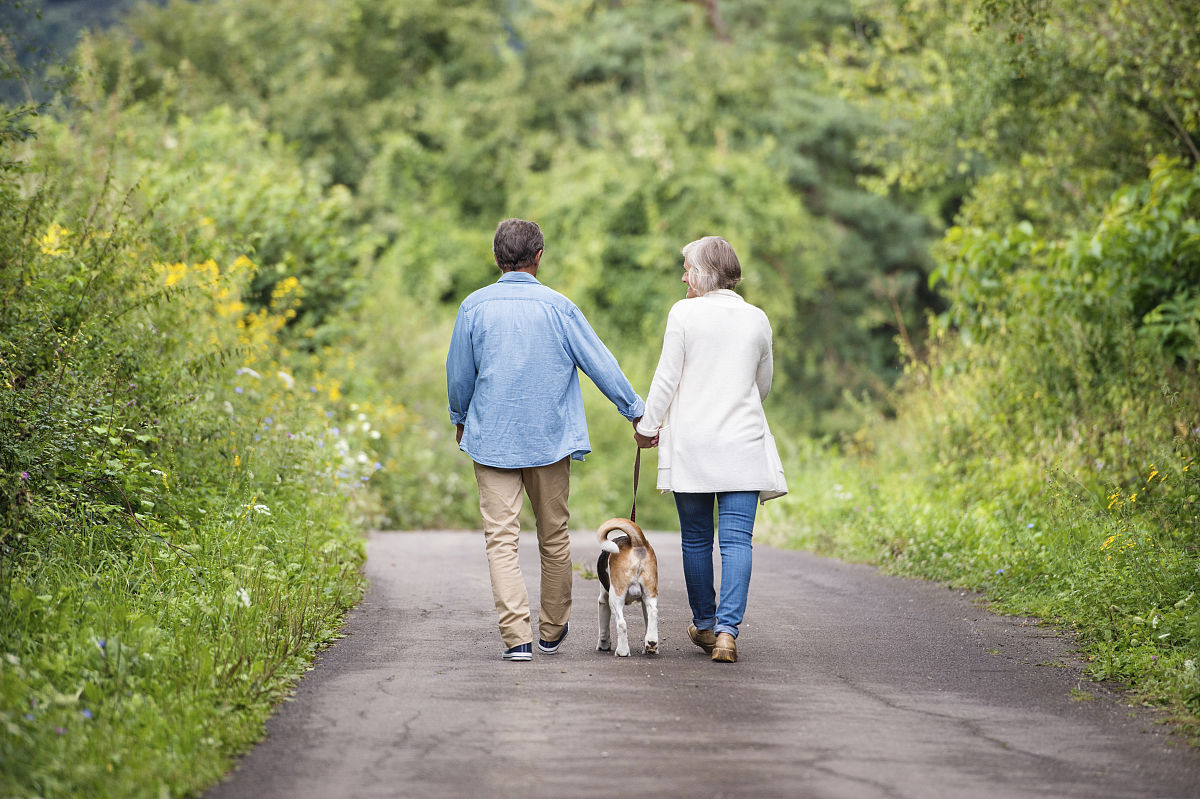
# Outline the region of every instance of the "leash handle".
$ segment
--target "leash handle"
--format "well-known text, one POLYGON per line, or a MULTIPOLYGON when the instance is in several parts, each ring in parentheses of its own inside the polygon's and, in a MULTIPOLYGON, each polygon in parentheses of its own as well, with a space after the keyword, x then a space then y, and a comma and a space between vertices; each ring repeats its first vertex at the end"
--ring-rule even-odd
POLYGON ((641 449, 639 446, 636 451, 633 478, 633 501, 629 519, 636 522, 636 505, 638 486, 640 473, 641 453, 641 449))

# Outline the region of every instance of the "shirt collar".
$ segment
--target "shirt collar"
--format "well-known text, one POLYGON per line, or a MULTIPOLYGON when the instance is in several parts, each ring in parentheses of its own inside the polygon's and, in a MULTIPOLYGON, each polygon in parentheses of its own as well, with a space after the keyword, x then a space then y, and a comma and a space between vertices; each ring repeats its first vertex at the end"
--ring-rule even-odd
POLYGON ((540 283, 535 276, 527 272, 515 271, 510 271, 502 274, 498 282, 515 282, 540 283))

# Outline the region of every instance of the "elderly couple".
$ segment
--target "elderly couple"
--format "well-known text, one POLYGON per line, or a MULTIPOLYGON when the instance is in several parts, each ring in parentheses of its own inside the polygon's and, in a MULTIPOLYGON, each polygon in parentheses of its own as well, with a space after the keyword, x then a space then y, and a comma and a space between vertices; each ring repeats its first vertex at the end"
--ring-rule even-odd
POLYGON ((519 513, 527 493, 536 519, 541 569, 539 652, 554 655, 567 636, 572 594, 572 565, 568 527, 569 464, 590 451, 578 374, 581 369, 633 426, 638 447, 659 447, 657 488, 673 493, 679 516, 684 576, 693 619, 687 634, 714 662, 736 662, 738 629, 746 607, 752 560, 751 539, 757 504, 787 492, 782 466, 761 405, 772 381, 772 332, 766 315, 732 291, 742 276, 735 250, 722 237, 706 236, 683 247, 686 296, 669 311, 662 353, 644 403, 575 303, 536 280, 545 240, 534 222, 510 218, 498 224, 492 250, 501 275, 497 282, 473 293, 460 305, 446 363, 450 418, 457 427, 457 443, 474 461, 492 587, 506 661, 529 661, 533 653, 529 598, 518 560, 519 513), (718 532, 721 557, 721 591, 715 596, 712 554, 714 532, 718 532))

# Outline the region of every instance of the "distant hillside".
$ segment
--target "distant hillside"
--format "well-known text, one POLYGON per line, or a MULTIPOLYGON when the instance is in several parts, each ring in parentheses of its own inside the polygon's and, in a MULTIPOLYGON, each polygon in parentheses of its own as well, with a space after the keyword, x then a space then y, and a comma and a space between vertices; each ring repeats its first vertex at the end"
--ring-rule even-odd
MULTIPOLYGON (((164 5, 167 0, 0 0, 0 34, 7 42, 0 41, 0 63, 10 68, 13 57, 26 74, 29 91, 36 101, 48 100, 53 92, 47 82, 53 79, 59 65, 64 62, 76 45, 82 32, 110 26, 117 22, 124 13, 143 2, 164 5)), ((26 88, 20 80, 9 74, 11 69, 0 68, 0 103, 19 103, 27 100, 26 88)))

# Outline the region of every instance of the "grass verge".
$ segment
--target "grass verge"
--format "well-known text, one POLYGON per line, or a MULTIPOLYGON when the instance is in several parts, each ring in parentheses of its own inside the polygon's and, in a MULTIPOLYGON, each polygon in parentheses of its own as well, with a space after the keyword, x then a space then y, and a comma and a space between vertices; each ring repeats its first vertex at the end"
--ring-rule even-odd
POLYGON ((788 476, 793 490, 763 532, 770 542, 879 566, 886 572, 942 581, 983 593, 995 612, 1034 616, 1074 632, 1092 680, 1114 680, 1130 688, 1132 700, 1162 709, 1193 743, 1200 743, 1200 556, 1197 545, 1197 436, 1192 431, 1152 457, 1139 476, 1119 485, 1088 481, 1062 467, 1049 469, 1033 458, 995 456, 969 463, 941 463, 929 443, 903 435, 904 426, 894 422, 882 433, 874 452, 853 454, 813 445, 797 456, 788 476))

